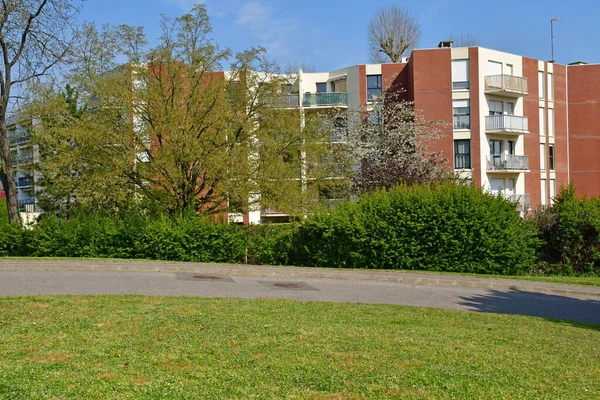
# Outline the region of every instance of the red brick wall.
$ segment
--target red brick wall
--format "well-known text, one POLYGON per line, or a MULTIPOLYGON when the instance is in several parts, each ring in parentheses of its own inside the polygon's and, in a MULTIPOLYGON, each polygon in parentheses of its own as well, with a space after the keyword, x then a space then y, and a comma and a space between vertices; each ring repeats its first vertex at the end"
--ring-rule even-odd
POLYGON ((568 150, 567 137, 567 121, 566 76, 566 66, 554 64, 554 116, 555 134, 554 138, 555 146, 555 170, 556 188, 557 194, 561 184, 568 184, 569 178, 568 150))
POLYGON ((577 187, 577 195, 600 196, 600 65, 567 66, 568 88, 568 119, 571 179, 577 187))
POLYGON ((525 193, 530 195, 530 204, 533 209, 541 204, 540 167, 540 160, 539 109, 538 82, 538 60, 525 57, 523 57, 523 77, 527 78, 528 82, 528 90, 529 94, 523 97, 524 116, 528 117, 529 134, 524 135, 524 154, 529 157, 529 167, 531 172, 525 174, 525 193))
POLYGON ((384 91, 398 92, 401 98, 407 100, 413 100, 408 96, 409 78, 409 70, 407 63, 396 64, 382 64, 382 83, 384 91))
POLYGON ((452 88, 451 67, 451 49, 435 49, 433 50, 414 50, 412 54, 409 69, 409 75, 412 79, 412 94, 415 104, 415 108, 421 112, 425 119, 432 121, 442 121, 447 123, 442 129, 442 137, 431 145, 433 150, 442 152, 449 161, 449 167, 453 168, 452 88))
POLYGON ((359 92, 361 109, 365 109, 363 108, 366 107, 367 103, 367 98, 366 100, 367 95, 366 82, 366 66, 364 65, 360 65, 358 66, 359 88, 359 92))

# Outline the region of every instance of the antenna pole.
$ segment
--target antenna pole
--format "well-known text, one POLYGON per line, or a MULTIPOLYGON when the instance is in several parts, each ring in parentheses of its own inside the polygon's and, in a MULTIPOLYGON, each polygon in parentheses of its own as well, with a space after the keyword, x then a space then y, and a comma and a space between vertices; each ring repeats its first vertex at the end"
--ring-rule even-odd
POLYGON ((551 62, 553 63, 555 62, 554 55, 554 41, 555 37, 553 29, 554 22, 555 22, 559 19, 555 17, 554 17, 552 18, 551 19, 551 62))

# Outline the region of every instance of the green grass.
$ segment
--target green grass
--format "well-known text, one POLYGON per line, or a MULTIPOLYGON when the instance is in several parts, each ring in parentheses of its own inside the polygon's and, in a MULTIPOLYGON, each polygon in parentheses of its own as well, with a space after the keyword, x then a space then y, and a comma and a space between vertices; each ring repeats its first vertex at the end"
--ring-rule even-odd
POLYGON ((146 297, 138 296, 48 296, 0 298, 0 399, 77 398, 159 399, 287 398, 310 399, 378 398, 600 398, 600 326, 562 322, 530 317, 473 313, 382 305, 316 303, 276 300, 248 300, 146 297))

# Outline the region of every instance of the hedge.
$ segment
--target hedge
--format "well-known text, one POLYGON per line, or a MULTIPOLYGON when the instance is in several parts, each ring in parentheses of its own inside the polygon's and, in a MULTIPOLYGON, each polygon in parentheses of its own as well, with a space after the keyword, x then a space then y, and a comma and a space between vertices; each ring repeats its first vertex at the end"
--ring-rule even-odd
POLYGON ((449 183, 431 188, 427 186, 401 186, 388 191, 382 191, 363 197, 359 204, 348 204, 328 214, 321 215, 303 222, 295 233, 293 253, 289 256, 291 263, 297 265, 328 267, 398 269, 463 272, 495 274, 519 274, 528 271, 535 261, 535 252, 538 242, 535 229, 523 221, 511 202, 468 186, 449 183))

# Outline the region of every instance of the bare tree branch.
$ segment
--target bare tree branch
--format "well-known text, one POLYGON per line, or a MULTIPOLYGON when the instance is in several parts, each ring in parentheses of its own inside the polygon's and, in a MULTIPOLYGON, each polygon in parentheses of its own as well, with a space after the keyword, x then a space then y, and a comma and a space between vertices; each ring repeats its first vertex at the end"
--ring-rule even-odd
POLYGON ((400 7, 394 4, 390 4, 376 12, 369 23, 368 30, 368 44, 370 52, 371 61, 377 63, 393 62, 398 63, 402 61, 402 56, 417 46, 421 36, 421 31, 420 24, 414 16, 408 9, 400 7))

